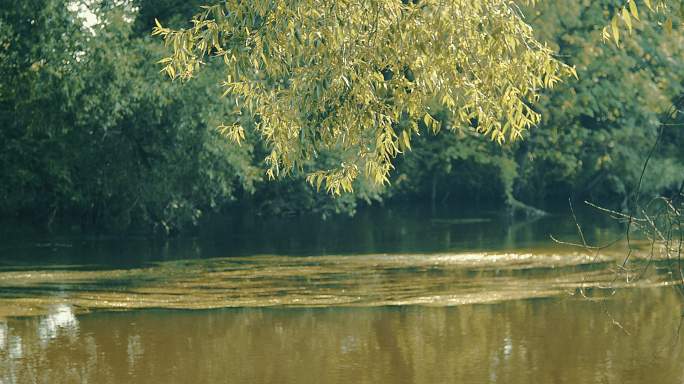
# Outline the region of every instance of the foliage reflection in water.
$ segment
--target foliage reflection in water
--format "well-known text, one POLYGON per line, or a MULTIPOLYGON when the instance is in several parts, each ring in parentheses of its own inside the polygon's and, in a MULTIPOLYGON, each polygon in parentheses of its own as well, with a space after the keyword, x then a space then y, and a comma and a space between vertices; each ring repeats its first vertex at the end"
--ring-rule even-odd
MULTIPOLYGON (((574 254, 469 253, 465 254, 325 256, 315 257, 262 256, 164 262, 145 268, 106 270, 27 270, 0 272, 0 315, 13 316, 41 314, 58 308, 46 322, 57 325, 71 320, 63 309, 68 305, 81 312, 97 309, 130 309, 153 308, 200 309, 240 307, 288 306, 293 307, 419 305, 446 306, 495 302, 538 297, 548 297, 572 293, 579 287, 594 288, 609 292, 622 284, 612 282, 614 275, 611 257, 574 254)), ((648 287, 668 284, 668 280, 654 273, 650 278, 641 280, 638 286, 648 287)))
POLYGON ((59 307, 45 317, 12 318, 0 324, 0 382, 11 383, 37 382, 128 383, 350 383, 459 383, 570 383, 593 382, 646 383, 680 383, 684 375, 684 350, 678 332, 681 322, 679 294, 670 288, 621 290, 605 302, 578 298, 517 300, 497 304, 444 307, 312 308, 292 309, 252 308, 199 311, 150 310, 112 313, 97 313, 74 317, 67 307, 59 307), (620 321, 621 329, 612 320, 620 321))
MULTIPOLYGON (((456 219, 383 216, 360 225, 321 224, 317 237, 340 240, 337 245, 304 242, 313 226, 284 226, 286 242, 262 246, 247 229, 263 235, 280 226, 245 229, 234 236, 245 237, 232 248, 210 236, 160 256, 118 263, 117 255, 134 260, 142 240, 113 245, 67 238, 51 239, 49 248, 19 246, 24 237, 8 242, 10 254, 0 255, 0 383, 244 383, 382 383, 496 382, 515 383, 642 382, 679 383, 684 379, 682 343, 678 334, 681 323, 681 295, 671 286, 663 263, 655 262, 643 279, 628 285, 615 277, 615 264, 623 258, 624 243, 595 256, 550 243, 549 233, 568 235, 575 227, 552 217, 509 227, 496 220, 467 220, 468 230, 456 219), (305 251, 295 245, 309 244, 305 251)), ((595 239, 614 232, 596 226, 586 231, 595 239)), ((633 266, 643 265, 643 253, 636 252, 633 266)))

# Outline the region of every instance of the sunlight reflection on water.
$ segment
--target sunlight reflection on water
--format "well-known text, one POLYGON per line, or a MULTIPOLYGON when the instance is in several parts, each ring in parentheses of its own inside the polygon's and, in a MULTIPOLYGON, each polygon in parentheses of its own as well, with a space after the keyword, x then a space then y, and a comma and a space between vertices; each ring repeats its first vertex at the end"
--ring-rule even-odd
MULTIPOLYGON (((489 253, 333 256, 299 257, 266 255, 262 256, 179 261, 155 263, 143 268, 104 270, 73 269, 0 272, 0 289, 5 290, 0 300, 0 317, 44 314, 41 323, 41 339, 45 344, 63 331, 69 335, 77 334, 79 327, 75 314, 100 309, 132 309, 155 308, 198 309, 281 306, 298 307, 345 306, 398 306, 405 305, 452 306, 574 294, 577 287, 606 291, 605 286, 611 284, 618 289, 625 281, 615 281, 614 258, 609 255, 587 255, 574 253, 489 253)), ((668 284, 662 276, 654 275, 639 281, 641 287, 668 284)))
MULTIPOLYGON (((628 285, 616 277, 616 260, 622 264, 624 247, 584 255, 576 249, 549 244, 548 233, 576 233, 575 223, 560 228, 556 217, 520 226, 507 226, 498 220, 434 221, 402 221, 390 214, 386 219, 335 227, 285 225, 261 228, 242 240, 226 235, 230 230, 220 226, 213 241, 198 241, 204 250, 181 246, 162 252, 147 241, 115 243, 75 242, 72 248, 16 248, 0 268, 0 384, 45 383, 242 383, 353 384, 516 383, 588 383, 592 382, 681 384, 684 377, 684 346, 676 341, 681 324, 681 298, 655 264, 643 279, 628 285), (263 245, 263 234, 272 232, 278 241, 263 245), (631 333, 628 337, 615 321, 631 333)), ((600 227, 591 237, 603 238, 600 227)))
MULTIPOLYGON (((0 383, 146 383, 311 383, 364 383, 429 384, 447 382, 462 383, 596 382, 606 378, 607 382, 676 384, 684 377, 684 366, 678 363, 684 355, 683 344, 673 342, 680 325, 680 297, 672 287, 643 289, 624 289, 599 301, 576 296, 536 300, 504 300, 492 305, 475 305, 422 307, 414 306, 346 308, 252 308, 194 311, 155 310, 77 314, 76 308, 64 303, 51 306, 45 315, 0 320, 0 383), (628 337, 605 315, 607 311, 632 334, 628 337)), ((380 287, 398 276, 380 278, 380 287)), ((503 288, 518 289, 522 287, 505 283, 503 288)), ((407 284, 415 285, 408 277, 400 274, 407 284)), ((502 276, 503 282, 510 282, 511 276, 502 276)), ((481 289, 497 289, 494 284, 481 289)), ((454 294, 464 287, 456 285, 454 294)), ((421 274, 413 268, 409 274, 421 274)))
POLYGON ((7 322, 3 320, 0 320, 0 350, 4 350, 7 348, 8 328, 7 322))
POLYGON ((23 345, 21 336, 11 336, 9 343, 9 357, 12 359, 21 359, 23 356, 23 345))
POLYGON ((43 346, 45 346, 52 340, 58 337, 62 332, 72 338, 73 338, 78 334, 79 326, 78 321, 72 308, 70 305, 60 304, 51 308, 48 314, 40 319, 38 326, 38 336, 43 346))

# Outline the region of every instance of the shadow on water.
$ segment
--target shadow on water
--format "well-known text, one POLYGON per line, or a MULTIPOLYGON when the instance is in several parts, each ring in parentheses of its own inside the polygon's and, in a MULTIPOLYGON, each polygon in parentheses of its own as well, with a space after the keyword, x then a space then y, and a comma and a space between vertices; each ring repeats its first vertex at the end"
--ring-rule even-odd
MULTIPOLYGON (((391 253, 400 254, 450 252, 519 250, 556 247, 548 237, 552 234, 564 238, 576 239, 575 226, 566 212, 526 221, 514 221, 502 211, 465 211, 461 208, 445 207, 433 213, 426 207, 415 206, 400 208, 370 208, 362 210, 354 217, 339 216, 324 220, 317 216, 305 216, 290 218, 276 218, 258 217, 246 211, 210 218, 199 228, 195 236, 172 238, 126 237, 96 236, 73 231, 67 225, 52 234, 41 233, 13 222, 0 221, 0 270, 16 269, 34 266, 79 265, 83 268, 111 267, 124 268, 137 267, 157 261, 242 256, 262 254, 305 256, 371 254, 391 253)), ((592 224, 586 235, 591 240, 602 239, 615 234, 618 229, 614 222, 592 212, 583 212, 579 219, 592 224)))
MULTIPOLYGON (((104 309, 174 308, 181 309, 282 306, 293 307, 415 305, 446 306, 556 296, 575 291, 577 286, 601 288, 614 278, 613 266, 623 250, 605 250, 599 255, 579 253, 574 249, 553 243, 548 237, 551 233, 560 238, 575 236, 575 224, 566 216, 549 216, 522 222, 513 222, 499 212, 453 212, 447 209, 432 214, 419 206, 401 210, 383 209, 367 210, 353 218, 341 217, 323 222, 318 218, 262 219, 250 214, 220 217, 204 224, 202 237, 167 239, 160 249, 152 239, 94 239, 83 236, 58 234, 48 238, 12 236, 4 242, 0 265, 0 317, 44 313, 53 305, 71 305, 80 312, 104 309)), ((592 225, 585 230, 587 237, 597 241, 618 233, 614 223, 587 216, 592 225)), ((663 285, 666 275, 641 282, 645 286, 663 285)), ((3 234, 11 234, 12 230, 5 226, 3 234)))

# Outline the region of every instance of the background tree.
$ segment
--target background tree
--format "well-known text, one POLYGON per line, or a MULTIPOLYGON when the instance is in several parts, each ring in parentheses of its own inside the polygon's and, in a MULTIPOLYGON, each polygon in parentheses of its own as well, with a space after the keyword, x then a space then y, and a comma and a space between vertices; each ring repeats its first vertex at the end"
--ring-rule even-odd
MULTIPOLYGON (((535 107, 543 115, 540 124, 526 134, 524 140, 500 148, 486 143, 471 135, 440 135, 416 141, 404 160, 399 162, 394 193, 405 198, 428 197, 433 186, 439 186, 438 200, 458 201, 458 192, 486 200, 513 201, 518 198, 531 205, 539 206, 559 204, 566 206, 568 196, 596 201, 618 208, 625 206, 628 195, 636 188, 643 162, 656 139, 661 115, 682 92, 682 34, 672 33, 658 26, 664 15, 644 11, 640 16, 642 22, 634 22, 634 34, 628 38, 624 35, 619 48, 612 41, 604 42, 602 27, 614 12, 613 1, 571 2, 546 1, 524 11, 540 41, 547 42, 565 62, 576 67, 579 78, 566 81, 550 91, 544 92, 535 107), (485 189, 486 182, 479 179, 490 180, 490 187, 485 189), (471 189, 462 184, 474 184, 471 189)), ((679 185, 684 177, 681 158, 673 152, 681 152, 680 127, 670 126, 666 131, 668 137, 655 155, 643 187, 644 195, 651 196, 679 185)), ((680 25, 677 14, 669 14, 675 26, 680 25)))
POLYGON ((232 198, 239 188, 251 190, 262 173, 250 164, 250 145, 239 147, 227 142, 212 130, 226 106, 187 101, 207 97, 215 87, 216 79, 209 70, 206 77, 180 91, 176 84, 160 84, 156 81, 158 69, 148 59, 162 53, 159 44, 131 36, 131 15, 122 7, 94 9, 100 22, 90 28, 84 28, 82 19, 70 2, 55 0, 34 0, 20 3, 18 7, 3 7, 0 16, 2 28, 11 32, 3 46, 2 75, 2 110, 3 124, 0 157, 3 172, 0 190, 1 211, 33 211, 39 217, 53 217, 63 211, 78 217, 83 225, 104 226, 122 229, 133 223, 153 223, 164 231, 197 220, 202 210, 232 198))
MULTIPOLYGON (((644 12, 640 15, 641 23, 634 22, 633 28, 639 31, 628 38, 623 36, 620 47, 610 44, 602 44, 602 23, 612 11, 612 1, 593 1, 588 4, 545 2, 538 5, 533 25, 541 40, 548 42, 567 63, 577 68, 579 79, 565 82, 552 92, 546 94, 538 105, 543 117, 538 128, 530 131, 530 135, 521 145, 517 155, 521 176, 516 184, 517 193, 529 202, 558 196, 563 200, 562 191, 579 198, 605 202, 612 200, 613 207, 625 206, 625 199, 637 186, 643 163, 656 139, 661 116, 682 93, 684 77, 684 47, 681 34, 669 32, 656 25, 663 15, 644 12)), ((659 152, 652 160, 652 168, 642 190, 644 194, 651 195, 679 184, 684 176, 684 163, 665 152, 659 152)), ((678 25, 680 21, 674 13, 669 17, 678 25)), ((675 140, 670 145, 679 145, 675 140)))
MULTIPOLYGON (((359 103, 339 96, 352 91, 341 77, 306 77, 307 88, 294 98, 313 98, 317 86, 326 96, 317 101, 323 109, 304 116, 297 107, 293 113, 306 129, 302 137, 290 140, 315 151, 296 153, 297 163, 289 177, 267 181, 264 159, 273 153, 273 142, 261 139, 259 114, 251 111, 242 96, 219 99, 228 69, 215 48, 207 54, 201 75, 189 82, 164 81, 155 60, 169 53, 160 39, 149 36, 156 17, 165 25, 182 28, 203 1, 5 0, 0 7, 0 215, 27 215, 45 224, 56 218, 74 219, 84 227, 117 232, 127 229, 178 231, 216 210, 246 209, 253 213, 287 215, 312 212, 326 217, 335 213, 353 213, 358 205, 377 200, 411 202, 428 200, 461 204, 522 201, 535 206, 566 200, 569 194, 620 205, 637 180, 640 162, 654 142, 660 111, 681 93, 682 73, 681 35, 667 32, 665 13, 651 13, 643 2, 638 2, 641 22, 633 21, 631 37, 623 19, 619 19, 620 47, 603 41, 602 25, 610 26, 612 15, 623 13, 609 1, 546 1, 522 12, 531 26, 537 41, 548 43, 559 59, 577 67, 579 80, 569 78, 559 87, 541 92, 539 101, 522 100, 543 117, 535 129, 521 131, 525 140, 499 142, 483 135, 485 123, 471 116, 463 121, 423 79, 436 67, 426 61, 421 70, 401 63, 383 67, 378 58, 355 53, 351 57, 365 65, 333 67, 313 66, 327 75, 343 74, 355 91, 367 89, 371 106, 402 112, 377 131, 343 118, 337 109, 357 117, 359 103), (360 148, 350 140, 336 145, 318 145, 321 136, 315 128, 326 121, 338 127, 344 135, 328 136, 333 144, 357 129, 370 154, 382 147, 372 136, 385 129, 393 131, 391 151, 407 155, 388 159, 397 169, 390 174, 391 184, 380 187, 366 173, 359 155, 346 162, 360 148), (317 192, 306 183, 306 174, 322 175, 316 171, 339 171, 342 161, 359 169, 353 192, 337 197, 317 192), (246 138, 237 146, 218 133, 217 126, 239 120, 240 126, 228 125, 227 134, 242 126, 246 138), (357 68, 369 68, 358 80, 350 78, 357 68), (96 17, 85 18, 84 6, 96 17), (404 114, 403 107, 412 105, 413 112, 404 114), (427 119, 420 109, 429 110, 427 119)), ((410 31, 423 46, 407 45, 388 53, 402 41, 389 40, 391 22, 408 21, 403 13, 382 20, 370 47, 376 47, 382 35, 387 46, 378 51, 382 59, 415 60, 434 51, 444 53, 443 36, 425 34, 431 3, 398 5, 403 12, 416 12, 410 31)), ((644 180, 644 196, 672 192, 682 181, 682 132, 678 120, 668 125, 644 180)), ((324 40, 299 33, 300 44, 316 55, 329 52, 324 40)), ((465 51, 471 68, 495 70, 500 63, 488 64, 477 51, 465 51)), ((487 32, 490 24, 472 24, 478 32, 487 32)), ((259 78, 265 89, 277 89, 278 85, 259 78)), ((681 24, 676 13, 670 12, 673 29, 681 24)), ((360 28, 359 42, 374 31, 360 28)), ((491 91, 484 100, 493 101, 502 94, 491 91)), ((252 67, 242 79, 246 82, 257 73, 252 67)), ((305 28, 318 28, 309 14, 305 28)), ((322 55, 320 63, 334 63, 334 58, 322 55)), ((243 54, 255 53, 253 46, 245 46, 243 54)), ((453 75, 466 76, 464 66, 453 75)), ((369 28, 376 24, 361 16, 369 28)), ((437 63, 439 55, 424 59, 437 63)), ((456 91, 456 85, 441 91, 456 91)))

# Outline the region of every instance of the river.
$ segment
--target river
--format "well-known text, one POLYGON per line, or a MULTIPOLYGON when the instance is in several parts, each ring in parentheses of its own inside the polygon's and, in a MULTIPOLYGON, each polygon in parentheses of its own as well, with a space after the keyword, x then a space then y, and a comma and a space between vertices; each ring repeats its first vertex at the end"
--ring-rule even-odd
MULTIPOLYGON (((553 242, 550 235, 566 241, 579 242, 575 223, 567 212, 527 221, 514 221, 495 211, 461 211, 415 207, 403 209, 366 209, 353 218, 340 217, 323 221, 314 217, 273 219, 244 215, 217 218, 203 225, 195 235, 171 239, 85 235, 69 228, 48 235, 14 223, 0 222, 0 383, 582 383, 680 383, 684 381, 684 341, 681 336, 683 296, 668 276, 668 263, 645 261, 648 245, 636 242, 637 251, 625 269, 620 269, 628 245, 621 241, 598 252, 553 242)), ((580 214, 579 221, 590 243, 606 243, 620 237, 620 226, 599 214, 580 214)))

